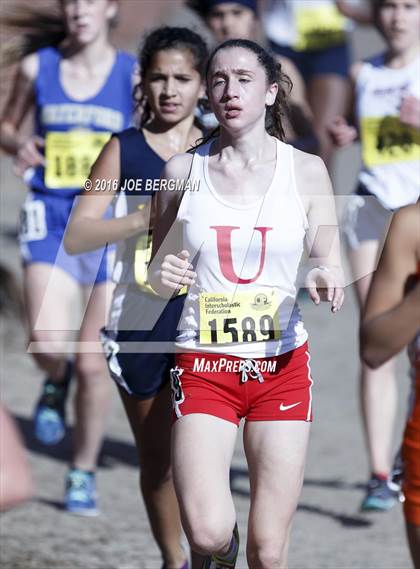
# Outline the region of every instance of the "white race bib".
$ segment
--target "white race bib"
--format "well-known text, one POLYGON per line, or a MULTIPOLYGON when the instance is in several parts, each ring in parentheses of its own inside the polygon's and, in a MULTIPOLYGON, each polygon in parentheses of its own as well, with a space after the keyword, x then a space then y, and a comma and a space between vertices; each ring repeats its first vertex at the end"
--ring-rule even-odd
POLYGON ((26 201, 22 207, 20 217, 20 226, 19 237, 22 242, 35 241, 44 239, 47 235, 47 230, 45 206, 44 202, 40 200, 26 201))

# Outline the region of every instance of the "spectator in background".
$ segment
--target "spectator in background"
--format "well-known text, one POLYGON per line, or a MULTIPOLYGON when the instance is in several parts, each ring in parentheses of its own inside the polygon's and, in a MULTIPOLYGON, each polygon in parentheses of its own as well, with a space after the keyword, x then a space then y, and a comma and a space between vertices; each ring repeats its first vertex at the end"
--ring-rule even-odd
MULTIPOLYGON (((258 9, 257 0, 238 0, 233 2, 228 0, 187 0, 187 5, 201 16, 213 34, 218 43, 231 39, 249 39, 264 44, 265 40, 262 30, 261 22, 258 16, 258 9)), ((302 150, 314 153, 318 152, 318 142, 314 134, 312 123, 312 113, 306 98, 305 84, 299 70, 289 58, 274 54, 276 58, 280 63, 283 71, 291 80, 292 84, 289 99, 288 113, 284 118, 284 125, 287 141, 302 150)), ((213 120, 210 126, 216 126, 213 120)))
MULTIPOLYGON (((355 63, 351 70, 358 130, 339 116, 329 127, 334 143, 342 147, 354 141, 360 132, 363 166, 359 176, 359 184, 345 211, 344 226, 359 305, 363 311, 371 280, 393 211, 418 200, 420 185, 419 169, 420 149, 420 58, 419 54, 420 0, 376 0, 374 15, 375 22, 386 43, 386 50, 364 62, 355 63)), ((371 472, 362 506, 363 510, 387 510, 397 502, 398 488, 390 479, 392 442, 397 399, 395 376, 395 361, 393 359, 373 371, 362 363, 361 372, 361 407, 371 472)))
MULTIPOLYGON (((351 24, 340 12, 349 7, 347 2, 338 2, 339 6, 332 0, 264 0, 262 3, 264 28, 274 52, 292 60, 304 78, 307 96, 313 115, 314 127, 320 143, 320 154, 329 167, 331 162, 333 147, 326 128, 335 116, 346 114, 350 103, 350 90, 348 76, 350 57, 347 33, 351 24)), ((353 5, 353 15, 357 11, 353 5)), ((362 9, 357 13, 364 13, 362 9)))

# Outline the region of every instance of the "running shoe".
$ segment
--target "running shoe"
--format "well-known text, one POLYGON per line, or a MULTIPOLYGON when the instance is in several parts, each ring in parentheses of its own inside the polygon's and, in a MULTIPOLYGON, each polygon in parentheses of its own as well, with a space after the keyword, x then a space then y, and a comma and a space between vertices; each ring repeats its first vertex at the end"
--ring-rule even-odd
POLYGON ((395 457, 390 476, 391 482, 397 486, 398 486, 400 493, 400 501, 402 496, 402 487, 404 475, 404 471, 405 465, 402 456, 402 447, 400 447, 395 457))
POLYGON ((400 487, 389 480, 382 479, 373 474, 367 485, 366 495, 362 502, 361 507, 361 511, 389 511, 400 499, 400 487))
POLYGON ((68 361, 64 379, 60 382, 55 382, 48 378, 45 380, 40 397, 37 403, 34 414, 34 431, 36 439, 40 442, 46 445, 54 445, 60 442, 63 438, 65 434, 65 405, 70 381, 72 374, 72 363, 68 361))
POLYGON ((95 475, 94 473, 81 470, 76 468, 69 469, 66 479, 65 502, 64 507, 67 512, 77 515, 84 516, 96 516, 100 514, 97 508, 97 497, 95 475))
POLYGON ((239 536, 238 527, 236 523, 233 532, 233 536, 229 552, 224 556, 213 555, 206 557, 202 565, 202 569, 234 569, 236 565, 236 561, 238 556, 239 550, 239 536))

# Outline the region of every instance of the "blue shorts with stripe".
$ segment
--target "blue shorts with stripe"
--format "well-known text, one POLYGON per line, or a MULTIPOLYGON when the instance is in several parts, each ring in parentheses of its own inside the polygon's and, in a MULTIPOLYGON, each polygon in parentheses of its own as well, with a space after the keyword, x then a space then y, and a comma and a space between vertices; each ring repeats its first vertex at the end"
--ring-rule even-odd
POLYGON ((68 198, 39 192, 30 192, 27 197, 22 207, 20 216, 19 241, 21 254, 24 265, 28 265, 32 263, 45 263, 60 268, 72 277, 81 285, 99 284, 109 280, 111 274, 114 247, 107 246, 97 250, 74 255, 70 255, 65 251, 63 243, 64 235, 75 200, 73 197, 68 198))
POLYGON ((109 325, 101 331, 101 337, 108 363, 110 374, 113 380, 129 394, 139 399, 147 399, 156 396, 169 382, 170 377, 169 370, 174 366, 175 360, 174 347, 186 295, 180 295, 169 301, 139 290, 134 284, 127 287, 118 286, 115 292, 109 325))

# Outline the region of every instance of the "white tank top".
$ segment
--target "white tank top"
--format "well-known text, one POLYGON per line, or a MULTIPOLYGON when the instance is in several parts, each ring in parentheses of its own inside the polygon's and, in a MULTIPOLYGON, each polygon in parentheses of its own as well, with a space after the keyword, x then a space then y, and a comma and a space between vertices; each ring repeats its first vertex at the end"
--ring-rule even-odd
POLYGON ((346 33, 352 26, 351 21, 342 16, 336 6, 334 0, 269 0, 263 19, 264 27, 268 38, 280 46, 287 46, 299 51, 310 51, 324 49, 345 43, 346 39, 346 33))
POLYGON ((189 251, 197 274, 196 282, 189 290, 179 328, 176 344, 179 349, 229 354, 245 358, 268 357, 288 352, 304 344, 307 336, 296 301, 297 290, 295 285, 299 263, 302 255, 307 222, 306 215, 296 187, 292 146, 276 140, 277 152, 275 173, 269 188, 263 197, 248 205, 232 203, 212 186, 208 166, 208 158, 211 142, 197 149, 193 158, 190 179, 200 183, 198 191, 185 191, 176 220, 183 224, 184 248, 189 251))
POLYGON ((391 69, 385 65, 385 56, 381 54, 364 63, 359 73, 356 85, 356 107, 362 146, 363 167, 359 176, 360 181, 370 193, 374 194, 384 207, 393 210, 415 202, 419 199, 420 179, 419 169, 420 153, 420 134, 419 130, 401 123, 399 119, 399 110, 403 98, 411 94, 420 99, 420 59, 419 55, 410 65, 400 69, 391 69))

